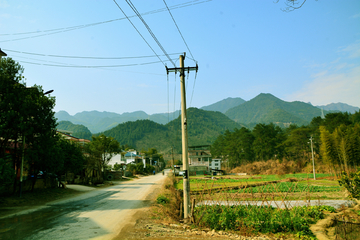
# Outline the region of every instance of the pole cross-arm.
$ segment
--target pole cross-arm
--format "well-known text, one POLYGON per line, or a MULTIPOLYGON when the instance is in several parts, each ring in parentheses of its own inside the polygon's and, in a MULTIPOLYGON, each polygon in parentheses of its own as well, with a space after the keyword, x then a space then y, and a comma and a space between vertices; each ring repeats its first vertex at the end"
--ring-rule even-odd
POLYGON ((198 64, 196 64, 196 67, 187 67, 179 68, 181 67, 177 68, 179 67, 171 68, 169 68, 166 66, 165 65, 166 69, 168 75, 170 71, 171 72, 175 72, 175 75, 177 72, 181 72, 179 73, 181 74, 183 70, 185 72, 186 70, 189 74, 190 71, 196 71, 197 73, 198 69, 198 64))

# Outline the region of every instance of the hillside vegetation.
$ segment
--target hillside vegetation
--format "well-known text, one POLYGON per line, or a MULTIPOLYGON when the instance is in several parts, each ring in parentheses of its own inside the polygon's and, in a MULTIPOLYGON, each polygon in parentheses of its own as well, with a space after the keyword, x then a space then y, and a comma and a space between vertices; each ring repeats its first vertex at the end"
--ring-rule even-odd
POLYGON ((62 130, 70 131, 72 132, 72 136, 82 139, 86 139, 91 140, 92 134, 88 128, 82 125, 78 124, 74 124, 69 121, 60 121, 58 124, 57 129, 62 130))
MULTIPOLYGON (((240 98, 227 98, 207 106, 201 108, 202 110, 222 112, 232 119, 251 128, 258 123, 268 123, 272 122, 281 127, 286 127, 293 123, 299 125, 308 124, 313 117, 320 116, 322 109, 330 111, 339 111, 353 113, 360 109, 356 107, 341 103, 331 104, 324 106, 313 107, 310 103, 296 102, 289 103, 279 99, 269 94, 261 94, 247 102, 240 98)), ((111 112, 85 111, 78 113, 73 116, 64 111, 60 111, 55 114, 57 122, 64 121, 69 121, 75 124, 81 124, 87 127, 93 133, 97 133, 105 131, 117 126, 118 124, 130 121, 143 120, 151 120, 160 124, 166 124, 175 119, 179 116, 180 111, 179 110, 169 113, 164 113, 148 114, 143 111, 126 112, 121 114, 111 112)), ((324 114, 329 113, 325 110, 324 114)))
MULTIPOLYGON (((321 109, 315 107, 310 104, 302 102, 297 101, 293 102, 286 102, 270 94, 266 94, 262 93, 256 97, 240 105, 230 109, 225 113, 225 115, 237 122, 242 123, 248 125, 254 125, 257 123, 275 123, 281 127, 285 127, 291 124, 295 124, 300 125, 309 124, 313 118, 317 116, 321 116, 321 109)), ((328 112, 324 111, 325 115, 328 112)))
POLYGON ((226 165, 231 169, 239 167, 236 171, 247 172, 253 174, 263 173, 270 174, 281 174, 305 171, 307 172, 312 171, 312 147, 313 149, 317 172, 326 172, 339 173, 343 171, 349 172, 357 169, 360 164, 360 111, 353 114, 339 112, 327 114, 324 119, 320 117, 313 118, 310 124, 303 126, 291 125, 287 128, 281 128, 272 123, 266 124, 260 123, 250 130, 246 128, 236 129, 232 131, 226 131, 215 140, 211 147, 212 157, 217 157, 228 160, 226 165), (274 160, 273 164, 266 166, 265 161, 274 160))
MULTIPOLYGON (((151 148, 155 148, 161 151, 166 151, 173 147, 175 152, 180 152, 181 148, 181 121, 180 116, 178 118, 165 125, 159 124, 149 120, 139 120, 132 122, 127 122, 119 125, 109 130, 102 132, 107 136, 113 137, 122 144, 127 144, 139 150, 151 148)), ((195 108, 190 108, 187 110, 188 122, 188 132, 189 146, 194 145, 212 144, 212 143, 220 133, 221 134, 227 130, 232 130, 241 126, 219 112, 215 112, 207 111, 195 108)))

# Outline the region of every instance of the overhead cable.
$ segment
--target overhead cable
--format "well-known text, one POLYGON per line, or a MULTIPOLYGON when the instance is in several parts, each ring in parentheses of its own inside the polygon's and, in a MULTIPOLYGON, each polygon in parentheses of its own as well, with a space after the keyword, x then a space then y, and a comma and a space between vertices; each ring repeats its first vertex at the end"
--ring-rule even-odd
POLYGON ((147 62, 143 63, 139 63, 120 65, 103 65, 97 66, 73 65, 68 65, 62 64, 64 65, 56 64, 37 63, 25 61, 18 61, 21 62, 36 65, 48 66, 55 67, 75 68, 107 68, 122 67, 137 66, 142 65, 146 65, 158 63, 163 62, 161 61, 147 62))
MULTIPOLYGON (((13 39, 4 40, 0 41, 1 42, 6 42, 22 40, 34 38, 51 35, 66 32, 80 29, 94 26, 113 22, 127 19, 125 18, 117 18, 119 19, 114 19, 110 20, 87 24, 61 28, 51 29, 40 31, 23 32, 17 33, 10 33, 0 34, 0 36, 26 35, 29 34, 40 34, 38 35, 25 37, 13 39)), ((192 1, 187 2, 180 4, 174 5, 170 8, 171 10, 190 6, 200 4, 211 1, 213 0, 206 0, 202 1, 198 0, 194 0, 192 1)), ((168 10, 166 8, 162 8, 160 9, 154 10, 147 12, 146 12, 141 15, 146 15, 158 13, 168 10)), ((136 17, 136 15, 132 15, 134 16, 129 16, 129 18, 136 17)))
POLYGON ((180 30, 170 10, 168 6, 167 5, 165 0, 163 0, 164 3, 174 23, 177 29, 185 44, 192 58, 194 58, 191 51, 190 50, 180 30))
MULTIPOLYGON (((47 57, 66 58, 85 59, 107 60, 116 60, 127 59, 131 59, 148 58, 157 57, 156 55, 142 56, 124 57, 101 57, 83 56, 72 56, 54 55, 45 54, 26 52, 18 51, 6 49, 2 49, 8 52, 12 52, 30 55, 43 56, 47 57)), ((172 53, 168 55, 177 55, 182 53, 172 53)), ((164 56, 166 55, 161 55, 164 56)))
POLYGON ((146 40, 135 26, 129 18, 122 9, 116 1, 117 0, 113 0, 114 2, 117 6, 122 12, 128 20, 131 23, 134 28, 146 43, 150 48, 153 52, 163 64, 165 67, 166 65, 158 55, 155 51, 146 40))
POLYGON ((131 1, 132 0, 126 0, 126 1, 130 7, 135 13, 142 22, 154 40, 158 45, 163 52, 167 57, 172 64, 176 67, 175 63, 173 62, 169 56, 166 51, 161 44, 154 34, 151 29, 138 11, 131 1))

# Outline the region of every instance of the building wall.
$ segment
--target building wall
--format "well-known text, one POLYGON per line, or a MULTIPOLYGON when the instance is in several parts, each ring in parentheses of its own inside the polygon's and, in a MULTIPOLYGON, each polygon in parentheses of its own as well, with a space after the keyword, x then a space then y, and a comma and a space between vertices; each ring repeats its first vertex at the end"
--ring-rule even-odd
POLYGON ((116 164, 114 163, 120 164, 124 162, 122 162, 123 160, 121 154, 116 154, 118 155, 113 156, 109 162, 109 166, 110 164, 112 167, 116 164))
POLYGON ((214 169, 221 170, 221 159, 212 159, 211 164, 211 169, 214 169))

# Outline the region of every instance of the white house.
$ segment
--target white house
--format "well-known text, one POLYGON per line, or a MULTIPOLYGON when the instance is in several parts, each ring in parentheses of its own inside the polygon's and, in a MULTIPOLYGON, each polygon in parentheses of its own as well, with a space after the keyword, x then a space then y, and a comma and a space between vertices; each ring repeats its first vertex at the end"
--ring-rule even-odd
POLYGON ((125 162, 123 162, 123 158, 121 154, 121 153, 118 154, 113 156, 110 160, 108 164, 112 166, 113 168, 115 164, 120 164, 125 162))
POLYGON ((210 166, 211 169, 221 170, 221 159, 212 159, 210 166))

